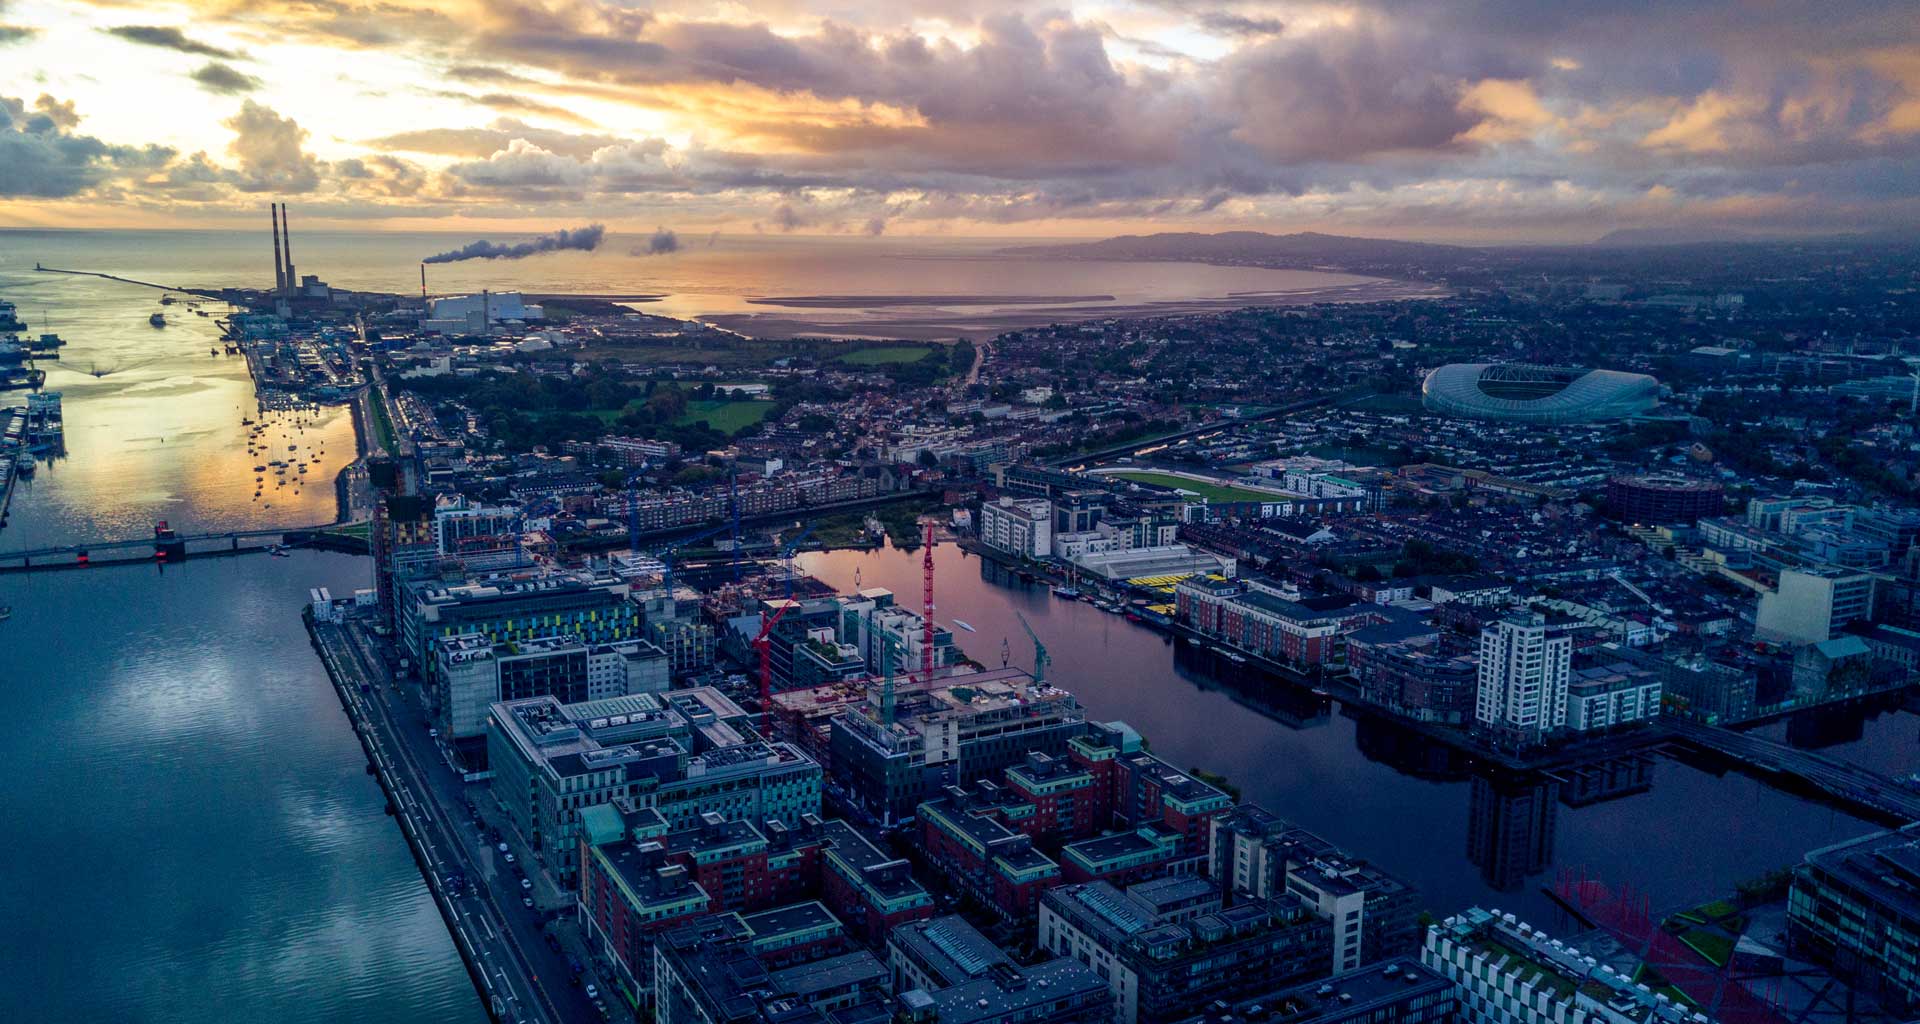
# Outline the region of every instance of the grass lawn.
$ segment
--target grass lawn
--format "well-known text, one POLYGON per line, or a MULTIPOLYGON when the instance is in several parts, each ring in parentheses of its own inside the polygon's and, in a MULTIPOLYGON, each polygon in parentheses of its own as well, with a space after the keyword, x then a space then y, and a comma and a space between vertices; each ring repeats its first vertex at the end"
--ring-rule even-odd
POLYGON ((873 366, 916 362, 933 351, 932 347, 923 345, 887 346, 861 348, 841 356, 836 360, 844 364, 860 366, 873 366))
POLYGON ((765 418, 776 407, 774 402, 746 400, 698 400, 689 402, 687 412, 676 421, 681 425, 689 425, 704 421, 713 429, 730 435, 765 418))
POLYGON ((1394 453, 1383 449, 1365 446, 1359 447, 1348 447, 1337 445, 1321 445, 1308 448, 1308 453, 1320 458, 1341 459, 1360 466, 1376 466, 1389 464, 1394 457, 1394 453))
POLYGON ((1682 933, 1679 937, 1681 941, 1695 950, 1718 967, 1724 967, 1731 959, 1735 945, 1735 940, 1721 933, 1695 928, 1682 933))
POLYGON ((1269 501, 1282 500, 1275 495, 1228 485, 1206 483, 1161 473, 1134 471, 1109 475, 1132 481, 1176 488, 1193 492, 1210 501, 1269 501))

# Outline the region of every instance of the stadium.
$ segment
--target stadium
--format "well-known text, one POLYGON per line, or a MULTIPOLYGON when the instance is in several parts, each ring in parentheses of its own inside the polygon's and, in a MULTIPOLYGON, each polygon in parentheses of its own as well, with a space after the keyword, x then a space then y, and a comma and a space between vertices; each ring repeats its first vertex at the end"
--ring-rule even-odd
POLYGON ((1451 416, 1518 422, 1573 424, 1615 420, 1646 412, 1658 403, 1660 384, 1653 376, 1620 371, 1521 364, 1470 363, 1444 365, 1429 373, 1422 386, 1424 406, 1430 411, 1451 416))

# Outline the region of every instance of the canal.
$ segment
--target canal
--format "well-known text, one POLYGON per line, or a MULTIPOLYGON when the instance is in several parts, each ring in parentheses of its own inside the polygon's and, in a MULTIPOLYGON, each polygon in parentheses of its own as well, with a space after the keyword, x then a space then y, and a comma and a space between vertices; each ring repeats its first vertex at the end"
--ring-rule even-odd
MULTIPOLYGON (((1057 599, 1044 585, 1022 583, 991 562, 944 543, 936 548, 936 619, 944 625, 961 618, 976 630, 953 629, 958 644, 977 662, 1032 668, 1034 651, 1014 613, 1024 614, 1053 656, 1047 678, 1076 694, 1094 719, 1125 719, 1147 737, 1154 752, 1179 767, 1217 772, 1251 799, 1417 884, 1437 914, 1476 904, 1512 911, 1556 928, 1560 912, 1542 891, 1567 871, 1645 893, 1656 909, 1709 898, 1739 882, 1795 862, 1807 849, 1876 829, 1848 814, 1771 789, 1745 776, 1717 772, 1657 753, 1558 773, 1558 778, 1510 779, 1482 768, 1420 735, 1286 686, 1082 602, 1057 599)), ((888 549, 801 555, 805 570, 837 588, 886 587, 917 607, 922 578, 920 553, 888 549)), ((1914 737, 1915 716, 1888 712, 1863 724, 1859 741, 1890 753, 1914 737)))

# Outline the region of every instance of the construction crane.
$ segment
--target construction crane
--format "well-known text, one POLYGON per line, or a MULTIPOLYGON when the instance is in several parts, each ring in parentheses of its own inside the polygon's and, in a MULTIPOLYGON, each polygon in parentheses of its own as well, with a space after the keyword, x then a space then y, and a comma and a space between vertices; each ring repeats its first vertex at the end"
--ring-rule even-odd
POLYGON ((784 615, 797 604, 791 600, 786 600, 770 618, 763 609, 761 613, 762 626, 753 643, 758 652, 760 673, 760 701, 762 714, 771 713, 771 670, 770 635, 784 615))
POLYGON ((786 598, 792 600, 794 583, 797 571, 793 561, 799 546, 811 534, 813 527, 809 525, 792 539, 781 545, 778 554, 779 560, 786 564, 786 598))
POLYGON ((1023 614, 1016 611, 1016 616, 1033 643, 1035 650, 1033 674, 1036 684, 1045 682, 1045 668, 1050 661, 1050 657, 1044 645, 1023 614))
POLYGON ((728 527, 723 525, 700 532, 654 550, 653 553, 663 564, 662 586, 670 598, 673 591, 673 557, 676 552, 696 542, 712 537, 728 527))

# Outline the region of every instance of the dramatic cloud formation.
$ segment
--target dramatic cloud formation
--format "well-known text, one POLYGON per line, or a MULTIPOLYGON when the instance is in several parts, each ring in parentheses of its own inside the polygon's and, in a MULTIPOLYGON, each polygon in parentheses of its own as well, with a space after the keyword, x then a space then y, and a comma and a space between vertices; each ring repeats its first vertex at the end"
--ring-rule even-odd
POLYGON ((801 0, 716 6, 664 0, 637 11, 621 0, 385 0, 369 3, 179 0, 177 25, 126 25, 120 0, 16 0, 0 38, 23 73, 59 74, 70 62, 71 32, 93 32, 206 61, 155 82, 147 65, 61 86, 83 109, 204 110, 208 93, 240 99, 240 109, 192 123, 153 120, 172 147, 146 146, 119 116, 111 142, 54 119, 28 130, 24 106, 4 138, 30 159, 0 173, 40 183, 11 193, 82 198, 129 216, 245 206, 256 193, 297 194, 321 216, 607 217, 639 230, 671 215, 682 230, 750 227, 773 232, 1082 231, 1304 226, 1420 236, 1590 238, 1616 228, 1680 224, 1764 232, 1920 226, 1920 33, 1911 5, 1872 0, 1760 7, 1738 0, 1626 4, 1513 0, 1073 0, 1046 7, 1011 0, 801 0))
POLYGON ((549 252, 565 250, 591 251, 597 248, 604 237, 604 225, 594 224, 575 229, 563 229, 526 242, 504 245, 485 240, 478 240, 458 249, 426 257, 423 262, 432 264, 456 262, 474 259, 518 259, 549 252))

